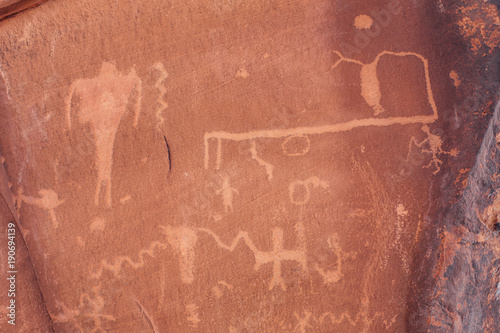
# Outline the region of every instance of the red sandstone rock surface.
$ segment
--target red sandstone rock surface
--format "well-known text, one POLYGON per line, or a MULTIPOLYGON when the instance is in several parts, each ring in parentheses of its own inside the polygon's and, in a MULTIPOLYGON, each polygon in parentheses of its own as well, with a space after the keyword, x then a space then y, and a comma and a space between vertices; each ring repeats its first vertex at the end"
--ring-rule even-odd
MULTIPOLYGON (((1 332, 498 332, 500 294, 499 185, 499 28, 498 2, 490 1, 273 1, 204 0, 198 1, 58 1, 49 1, 0 21, 0 150, 2 158, 0 217, 2 225, 0 298, 1 332), (9 324, 10 279, 15 274, 16 326, 9 324), (8 235, 15 234, 15 264, 9 258, 8 235)), ((14 13, 10 4, 0 2, 0 17, 14 13)), ((14 4, 22 9, 37 2, 21 1, 14 4)))
POLYGON ((47 0, 0 0, 0 20, 8 16, 16 14, 24 10, 28 9, 46 1, 47 0))

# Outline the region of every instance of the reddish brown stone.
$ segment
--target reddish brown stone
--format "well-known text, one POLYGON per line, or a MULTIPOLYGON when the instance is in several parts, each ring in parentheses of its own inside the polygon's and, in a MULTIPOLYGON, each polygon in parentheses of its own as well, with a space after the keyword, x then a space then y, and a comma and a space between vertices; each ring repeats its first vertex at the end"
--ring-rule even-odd
MULTIPOLYGON (((497 331, 500 293, 498 214, 499 196, 498 40, 499 16, 495 1, 295 1, 194 0, 181 3, 162 1, 58 1, 47 3, 0 21, 0 148, 8 181, 3 181, 2 228, 14 220, 22 240, 19 249, 19 284, 25 287, 15 328, 20 331, 103 332, 493 332, 497 331)), ((1 331, 14 329, 2 320, 1 331)), ((9 298, 0 293, 2 308, 9 298)), ((3 248, 0 267, 7 261, 3 248)))
POLYGON ((2 0, 0 3, 0 19, 1 19, 38 5, 46 1, 47 0, 2 0))

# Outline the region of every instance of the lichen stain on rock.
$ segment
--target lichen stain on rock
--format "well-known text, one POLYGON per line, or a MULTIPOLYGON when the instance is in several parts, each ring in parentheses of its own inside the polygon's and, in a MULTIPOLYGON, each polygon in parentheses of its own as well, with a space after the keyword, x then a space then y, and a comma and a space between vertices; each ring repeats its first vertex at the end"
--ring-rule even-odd
POLYGON ((456 12, 459 17, 458 26, 459 26, 461 35, 470 42, 470 49, 475 53, 473 54, 484 56, 493 53, 500 43, 500 19, 497 8, 495 5, 488 2, 469 1, 464 2, 464 6, 458 6, 456 12))

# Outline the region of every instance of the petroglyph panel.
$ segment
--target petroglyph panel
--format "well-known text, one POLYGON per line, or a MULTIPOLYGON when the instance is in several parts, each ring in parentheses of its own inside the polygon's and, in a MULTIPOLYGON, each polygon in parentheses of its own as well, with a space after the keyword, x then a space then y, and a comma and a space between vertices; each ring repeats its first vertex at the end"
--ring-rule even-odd
MULTIPOLYGON (((3 197, 31 256, 25 267, 35 270, 34 284, 44 299, 39 305, 56 332, 377 332, 490 331, 498 326, 498 246, 499 175, 498 171, 499 119, 494 110, 497 86, 486 86, 498 66, 490 58, 496 34, 483 30, 496 25, 497 14, 484 2, 466 5, 395 0, 342 2, 206 0, 179 3, 158 0, 111 2, 55 0, 3 20, 0 41, 0 166, 7 172, 3 197), (483 29, 480 39, 467 22, 483 29)), ((23 331, 38 331, 28 325, 23 331)))

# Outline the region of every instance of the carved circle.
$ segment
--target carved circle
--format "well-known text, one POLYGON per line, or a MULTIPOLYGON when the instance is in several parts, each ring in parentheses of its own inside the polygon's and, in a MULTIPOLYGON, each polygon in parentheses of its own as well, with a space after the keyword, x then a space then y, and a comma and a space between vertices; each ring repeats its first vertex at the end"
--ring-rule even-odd
POLYGON ((284 154, 288 156, 302 156, 306 154, 310 149, 310 139, 305 135, 293 135, 286 138, 283 142, 281 146, 284 154))

